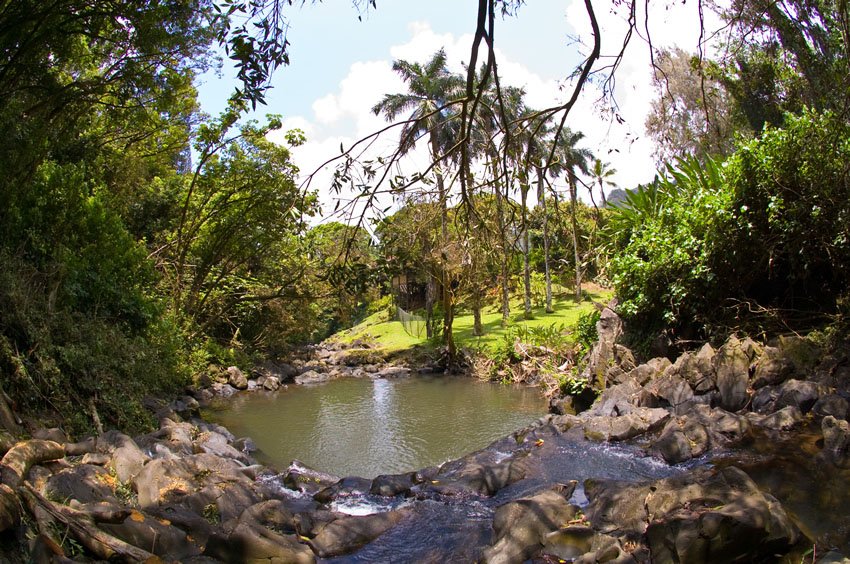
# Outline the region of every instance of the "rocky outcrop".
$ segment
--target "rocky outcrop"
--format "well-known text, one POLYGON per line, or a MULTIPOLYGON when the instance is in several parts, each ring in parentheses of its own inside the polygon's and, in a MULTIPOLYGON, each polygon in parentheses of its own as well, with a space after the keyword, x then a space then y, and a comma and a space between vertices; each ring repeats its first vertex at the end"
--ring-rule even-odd
POLYGON ((495 535, 495 542, 484 551, 484 561, 489 564, 523 562, 540 551, 550 533, 557 531, 565 524, 569 523, 580 510, 567 501, 574 490, 575 483, 556 487, 533 496, 512 501, 497 508, 493 520, 493 528, 495 535))
POLYGON ((620 537, 646 540, 653 562, 681 562, 696 563, 726 562, 784 553, 799 540, 799 532, 779 503, 771 496, 762 492, 746 474, 737 468, 731 467, 718 470, 700 470, 680 476, 647 483, 635 484, 591 479, 584 484, 590 503, 585 511, 594 530, 615 534, 620 537))

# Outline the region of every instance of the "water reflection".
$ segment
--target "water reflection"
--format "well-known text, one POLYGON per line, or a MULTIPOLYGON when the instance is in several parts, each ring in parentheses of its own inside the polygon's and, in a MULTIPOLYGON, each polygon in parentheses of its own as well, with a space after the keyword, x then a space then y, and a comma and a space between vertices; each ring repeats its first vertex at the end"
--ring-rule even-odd
POLYGON ((494 440, 531 423, 545 413, 546 406, 538 390, 483 383, 469 378, 412 378, 395 380, 343 379, 312 387, 291 387, 273 394, 261 393, 240 394, 224 402, 220 409, 208 411, 207 417, 226 426, 238 436, 250 436, 263 452, 258 458, 273 466, 284 469, 295 458, 316 469, 340 475, 356 475, 371 477, 381 474, 405 472, 440 463, 484 447, 494 440))

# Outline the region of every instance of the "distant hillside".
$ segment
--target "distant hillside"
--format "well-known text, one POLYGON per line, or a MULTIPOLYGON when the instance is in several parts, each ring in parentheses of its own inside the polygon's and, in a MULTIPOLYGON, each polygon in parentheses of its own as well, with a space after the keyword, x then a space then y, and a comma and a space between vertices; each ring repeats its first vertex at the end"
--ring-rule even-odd
POLYGON ((607 205, 611 206, 618 204, 622 202, 626 199, 627 191, 623 189, 619 188, 615 188, 606 196, 607 205))

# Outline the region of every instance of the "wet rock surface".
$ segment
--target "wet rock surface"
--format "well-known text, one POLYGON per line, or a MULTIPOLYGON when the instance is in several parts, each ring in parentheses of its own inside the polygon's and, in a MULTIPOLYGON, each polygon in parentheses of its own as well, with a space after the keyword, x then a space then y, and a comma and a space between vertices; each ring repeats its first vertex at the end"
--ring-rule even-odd
MULTIPOLYGON (((408 377, 410 369, 385 364, 367 347, 350 350, 318 349, 309 358, 264 366, 247 374, 237 369, 220 370, 202 387, 168 405, 154 405, 161 422, 157 431, 134 438, 115 432, 76 441, 50 430, 25 443, 5 444, 0 469, 0 533, 33 528, 32 558, 37 560, 61 543, 50 531, 67 530, 81 547, 98 559, 228 562, 244 561, 307 562, 479 561, 484 562, 705 562, 769 560, 776 555, 803 554, 812 541, 828 547, 835 562, 850 548, 849 535, 817 527, 803 517, 801 498, 772 477, 773 455, 747 450, 773 442, 793 442, 797 432, 814 434, 803 445, 814 481, 840 488, 850 479, 850 433, 847 398, 835 384, 843 376, 841 359, 819 368, 815 348, 794 338, 767 346, 733 337, 716 349, 707 344, 674 360, 654 359, 641 364, 616 340, 622 329, 610 309, 599 323, 603 338, 585 375, 606 388, 589 409, 550 415, 478 451, 432 468, 369 479, 328 475, 295 462, 282 472, 258 464, 251 456, 251 441, 196 417, 198 404, 242 390, 270 391, 294 382, 311 383, 344 375, 371 378, 408 377), (22 509, 35 518, 22 521, 22 509)), ((840 498, 831 511, 840 514, 847 500, 840 498)))

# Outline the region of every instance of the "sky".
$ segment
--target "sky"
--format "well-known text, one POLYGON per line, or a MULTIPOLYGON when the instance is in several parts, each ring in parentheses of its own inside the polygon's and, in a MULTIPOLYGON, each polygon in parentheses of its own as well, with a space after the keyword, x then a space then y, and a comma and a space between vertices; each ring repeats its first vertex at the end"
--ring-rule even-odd
MULTIPOLYGON (((405 85, 392 71, 393 60, 425 62, 440 48, 445 48, 450 69, 461 72, 463 62, 469 59, 478 3, 473 0, 377 0, 377 8, 360 14, 349 0, 327 0, 289 8, 290 65, 276 71, 265 107, 258 108, 255 118, 270 113, 283 115, 283 130, 269 134, 271 139, 283 142, 283 132, 296 127, 304 131, 308 142, 292 151, 303 178, 357 140, 388 125, 369 110, 387 93, 405 92, 405 85)), ((563 102, 572 91, 567 79, 593 42, 583 0, 529 0, 514 17, 496 20, 495 42, 502 83, 525 88, 527 105, 541 109, 563 102)), ((616 75, 615 101, 622 124, 596 104, 600 91, 594 84, 587 87, 567 120, 567 126, 586 135, 582 145, 617 170, 613 180, 621 188, 633 188, 652 179, 656 171, 651 140, 644 133, 644 121, 655 94, 645 29, 632 38, 632 42, 616 75)), ((678 46, 695 53, 699 42, 699 21, 696 1, 650 2, 650 31, 653 47, 678 46)), ((607 0, 594 3, 602 34, 602 62, 619 52, 625 30, 624 13, 607 0)), ((226 68, 220 73, 201 76, 198 85, 202 109, 213 116, 221 112, 234 84, 231 71, 226 68)), ((309 187, 319 191, 326 218, 334 206, 334 196, 328 192, 329 169, 317 175, 309 187)), ((387 150, 399 137, 396 128, 377 141, 375 150, 387 150)), ((406 167, 421 166, 425 159, 424 146, 406 167)), ((719 29, 716 17, 708 13, 706 29, 719 29)), ((637 13, 637 21, 644 22, 643 13, 637 13)))

